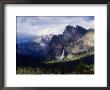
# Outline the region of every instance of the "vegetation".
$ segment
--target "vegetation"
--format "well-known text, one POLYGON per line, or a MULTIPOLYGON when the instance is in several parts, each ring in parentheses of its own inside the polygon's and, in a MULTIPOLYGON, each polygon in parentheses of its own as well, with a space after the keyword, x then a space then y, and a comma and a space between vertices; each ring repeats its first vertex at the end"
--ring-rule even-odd
POLYGON ((46 62, 36 62, 35 64, 35 62, 32 64, 33 63, 24 65, 23 64, 19 65, 17 65, 16 72, 18 74, 94 74, 94 54, 93 50, 88 50, 90 51, 85 52, 75 55, 73 55, 65 57, 63 61, 54 60, 50 60, 46 62))

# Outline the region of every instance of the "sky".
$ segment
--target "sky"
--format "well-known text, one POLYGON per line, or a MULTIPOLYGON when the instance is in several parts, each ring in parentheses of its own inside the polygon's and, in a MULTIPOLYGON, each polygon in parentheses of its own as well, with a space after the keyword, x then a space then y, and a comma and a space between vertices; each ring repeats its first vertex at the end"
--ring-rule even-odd
POLYGON ((65 28, 67 25, 71 25, 75 27, 77 25, 79 25, 87 29, 92 28, 94 28, 94 16, 18 16, 16 17, 17 23, 17 34, 35 35, 38 36, 46 35, 51 34, 62 34, 65 29, 65 28))

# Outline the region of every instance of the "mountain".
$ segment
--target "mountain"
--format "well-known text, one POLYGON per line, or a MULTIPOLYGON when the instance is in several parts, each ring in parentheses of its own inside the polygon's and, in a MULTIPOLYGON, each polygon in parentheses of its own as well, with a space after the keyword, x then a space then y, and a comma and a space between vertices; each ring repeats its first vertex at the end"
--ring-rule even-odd
POLYGON ((48 35, 40 36, 33 40, 33 42, 34 42, 38 45, 42 46, 46 46, 51 40, 53 36, 51 33, 50 35, 48 35))
MULTIPOLYGON (((42 59, 46 59, 48 55, 48 53, 46 49, 47 44, 48 44, 51 39, 53 35, 46 35, 44 36, 37 36, 35 37, 34 35, 34 38, 28 40, 24 40, 25 36, 23 39, 23 41, 18 42, 16 46, 16 51, 19 56, 20 56, 20 55, 33 57, 40 60, 42 59)), ((31 37, 26 37, 26 39, 29 38, 31 37)))
POLYGON ((63 33, 63 37, 66 42, 73 42, 82 37, 87 31, 87 30, 82 27, 77 25, 78 26, 74 27, 69 25, 67 26, 66 27, 66 28, 63 33))
POLYGON ((60 59, 61 57, 62 55, 62 57, 70 55, 78 54, 78 53, 86 51, 92 48, 93 50, 94 46, 94 29, 88 29, 88 30, 78 25, 75 27, 69 25, 67 26, 66 27, 63 33, 64 34, 54 35, 50 34, 52 35, 37 36, 33 36, 35 37, 31 36, 31 37, 34 37, 33 38, 26 41, 24 40, 28 38, 27 37, 24 39, 23 40, 21 43, 17 43, 17 54, 25 55, 29 55, 36 58, 40 60, 41 59, 60 59))
POLYGON ((53 58, 59 58, 62 53, 62 52, 65 46, 65 53, 67 54, 71 53, 71 48, 75 48, 74 47, 76 44, 77 40, 80 40, 81 38, 85 40, 87 36, 86 34, 88 33, 88 30, 82 27, 77 25, 78 26, 74 27, 69 25, 68 26, 67 25, 65 29, 63 33, 64 34, 56 35, 53 36, 51 41, 49 42, 48 47, 48 52, 50 53, 50 57, 53 58), (84 36, 86 37, 83 37, 84 36))
POLYGON ((89 29, 85 35, 81 38, 78 39, 75 43, 72 49, 71 50, 72 53, 74 54, 79 53, 84 51, 88 51, 87 50, 92 48, 93 50, 94 46, 94 29, 89 29))

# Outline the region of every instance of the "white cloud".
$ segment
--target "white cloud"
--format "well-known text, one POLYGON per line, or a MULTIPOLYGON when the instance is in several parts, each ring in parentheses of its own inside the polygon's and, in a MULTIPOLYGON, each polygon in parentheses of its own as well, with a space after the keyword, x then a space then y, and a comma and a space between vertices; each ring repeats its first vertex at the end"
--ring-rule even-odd
POLYGON ((58 17, 59 16, 55 17, 51 16, 53 17, 46 17, 48 16, 44 17, 37 17, 39 16, 31 17, 26 17, 22 16, 24 17, 17 17, 17 32, 20 33, 28 34, 39 35, 54 34, 59 34, 63 33, 64 30, 67 25, 70 25, 74 26, 79 25, 87 29, 92 28, 94 28, 94 20, 89 20, 89 17, 68 17, 70 16, 66 17, 60 17, 62 16, 58 17))
POLYGON ((51 25, 47 27, 40 30, 41 31, 36 30, 37 32, 36 33, 37 35, 41 35, 54 34, 62 34, 62 32, 63 32, 65 28, 64 29, 64 25, 51 25))

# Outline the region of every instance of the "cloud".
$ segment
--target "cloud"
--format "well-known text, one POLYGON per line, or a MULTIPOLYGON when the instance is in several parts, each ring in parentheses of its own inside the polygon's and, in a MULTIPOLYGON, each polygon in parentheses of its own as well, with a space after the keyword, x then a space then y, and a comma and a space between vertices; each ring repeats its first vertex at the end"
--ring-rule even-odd
POLYGON ((26 34, 39 35, 54 34, 59 34, 63 33, 64 29, 65 29, 66 25, 73 25, 71 26, 81 25, 83 27, 87 29, 92 28, 94 28, 94 16, 17 16, 17 33, 22 33, 26 34))

